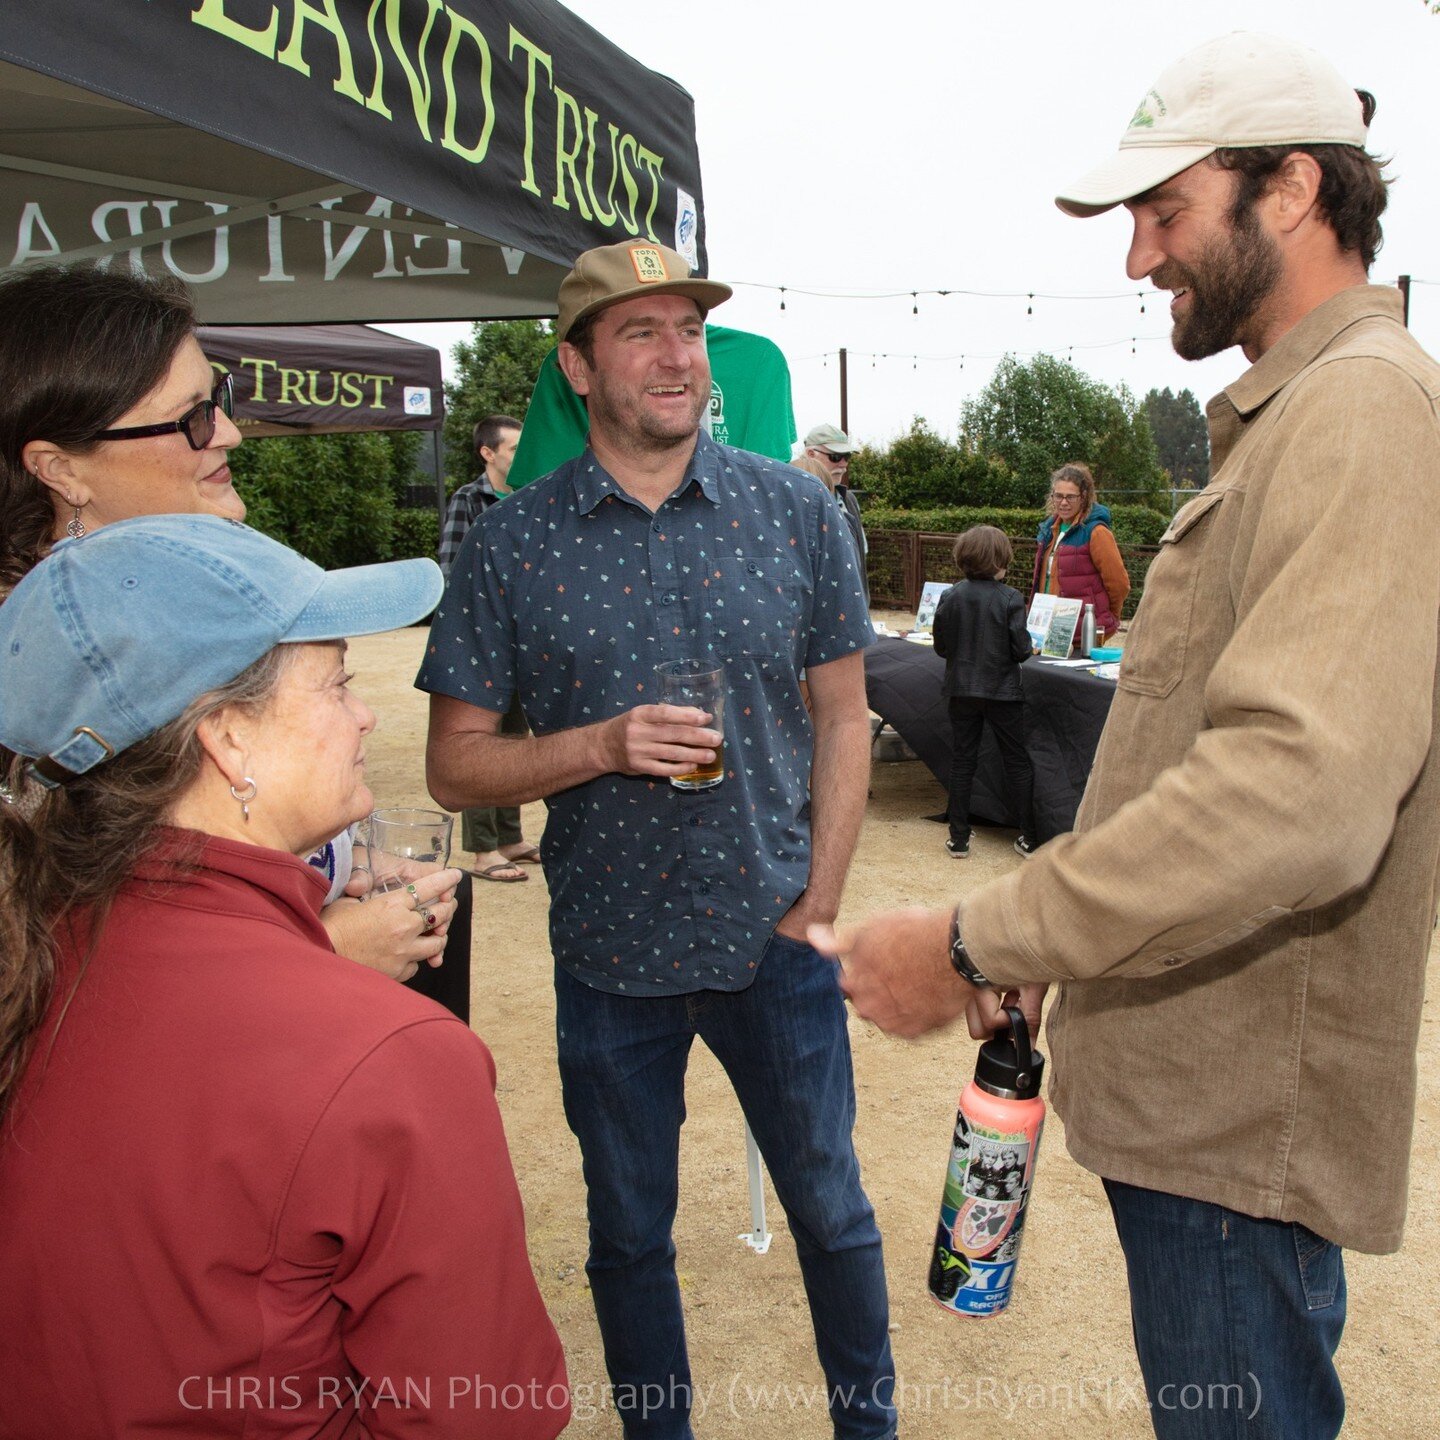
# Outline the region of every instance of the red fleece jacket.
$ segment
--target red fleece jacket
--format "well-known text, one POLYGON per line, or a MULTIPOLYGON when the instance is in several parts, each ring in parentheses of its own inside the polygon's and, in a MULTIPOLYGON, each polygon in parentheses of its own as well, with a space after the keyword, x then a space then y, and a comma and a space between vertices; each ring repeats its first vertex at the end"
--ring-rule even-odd
POLYGON ((120 895, 82 975, 73 949, 62 953, 56 999, 0 1138, 0 1436, 332 1437, 475 1436, 551 1440, 569 1416, 563 1355, 527 1262, 521 1206, 494 1097, 494 1066, 486 1047, 454 1017, 393 981, 333 954, 318 918, 326 884, 298 858, 257 847, 172 832, 120 895), (199 869, 179 877, 168 860, 181 838, 202 844, 199 869))

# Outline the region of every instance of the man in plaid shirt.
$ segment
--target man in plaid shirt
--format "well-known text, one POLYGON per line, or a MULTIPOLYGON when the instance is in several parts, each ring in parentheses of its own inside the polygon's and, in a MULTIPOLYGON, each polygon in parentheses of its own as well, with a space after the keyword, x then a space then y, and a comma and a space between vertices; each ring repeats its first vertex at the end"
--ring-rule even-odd
MULTIPOLYGON (((485 510, 510 493, 508 475, 521 431, 521 422, 507 415, 494 414, 484 418, 474 427, 473 445, 482 469, 477 479, 459 488, 451 498, 439 539, 438 561, 447 578, 465 535, 485 510)), ((476 855, 472 871, 477 878, 503 883, 518 883, 529 879, 525 866, 539 863, 539 848, 523 839, 518 807, 486 808, 467 809, 462 812, 462 846, 476 855)), ((516 703, 501 725, 505 733, 525 733, 525 722, 516 703)))
POLYGON ((496 414, 485 417, 474 426, 473 445, 481 470, 477 479, 460 487, 451 498, 440 534, 437 561, 447 577, 464 536, 486 508, 510 492, 507 475, 520 437, 521 422, 509 416, 496 414))

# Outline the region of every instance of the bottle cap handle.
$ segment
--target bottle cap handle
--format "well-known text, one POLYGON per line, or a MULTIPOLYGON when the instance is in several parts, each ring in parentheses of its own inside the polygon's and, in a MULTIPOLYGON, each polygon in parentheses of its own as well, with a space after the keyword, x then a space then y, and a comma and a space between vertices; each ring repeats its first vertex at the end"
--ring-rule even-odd
POLYGON ((1009 1031, 1016 1051, 1017 1074, 1016 1075, 1017 1085, 1022 1088, 1028 1085, 1030 1073, 1033 1068, 1033 1056, 1027 1021, 1021 1009, 1017 1006, 1005 1007, 1004 1013, 1009 1031))

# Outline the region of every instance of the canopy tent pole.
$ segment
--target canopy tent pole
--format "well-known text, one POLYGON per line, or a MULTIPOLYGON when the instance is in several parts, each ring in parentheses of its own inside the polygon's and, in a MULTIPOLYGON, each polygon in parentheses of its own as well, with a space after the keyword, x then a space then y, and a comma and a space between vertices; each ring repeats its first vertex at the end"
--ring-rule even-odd
POLYGON ((742 1233, 738 1238, 758 1254, 764 1255, 768 1250, 772 1237, 766 1226, 765 1200, 763 1188, 762 1156, 747 1120, 745 1128, 748 1180, 751 1211, 751 1231, 742 1233))
POLYGON ((436 429, 432 433, 433 440, 439 526, 437 537, 443 532, 447 507, 446 480, 444 469, 445 448, 442 429, 436 429))

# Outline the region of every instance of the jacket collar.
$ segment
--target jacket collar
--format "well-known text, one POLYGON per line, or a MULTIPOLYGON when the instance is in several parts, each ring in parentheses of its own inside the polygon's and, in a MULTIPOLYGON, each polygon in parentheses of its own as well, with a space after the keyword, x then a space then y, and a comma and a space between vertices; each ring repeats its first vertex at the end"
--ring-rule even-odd
POLYGON ((1307 314, 1240 377, 1207 404, 1206 413, 1210 431, 1212 477, 1224 463, 1245 422, 1325 352, 1345 330, 1367 319, 1382 318, 1403 324, 1403 301, 1399 291, 1386 286, 1360 285, 1339 292, 1307 314))
POLYGON ((298 929, 309 933, 319 926, 319 916, 330 887, 325 877, 299 857, 260 846, 232 841, 190 830, 161 826, 155 844, 137 861, 127 886, 184 886, 213 877, 231 878, 265 894, 294 915, 298 929))
POLYGON ((1247 417, 1267 402, 1330 347, 1342 332, 1363 320, 1379 317, 1403 323, 1403 301, 1399 291, 1387 286, 1361 285, 1343 290, 1309 312, 1239 378, 1211 402, 1212 406, 1223 398, 1239 416, 1247 417))

